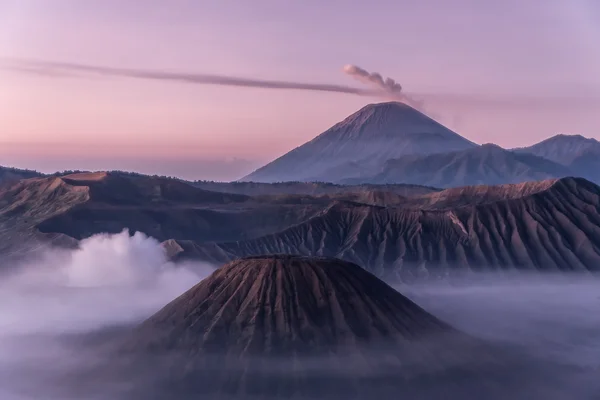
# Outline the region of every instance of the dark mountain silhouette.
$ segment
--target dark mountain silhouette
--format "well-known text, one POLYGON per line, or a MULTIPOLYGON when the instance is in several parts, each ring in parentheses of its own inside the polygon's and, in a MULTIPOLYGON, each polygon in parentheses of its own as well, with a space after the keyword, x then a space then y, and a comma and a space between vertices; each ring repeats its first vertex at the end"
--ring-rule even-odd
POLYGON ((387 161, 380 172, 374 176, 343 180, 342 183, 349 183, 368 182, 372 184, 387 184, 400 183, 411 184, 418 183, 423 185, 439 187, 455 187, 475 185, 492 185, 517 183, 563 177, 572 175, 571 170, 562 165, 538 156, 526 153, 514 153, 493 144, 486 144, 481 146, 461 151, 435 154, 425 156, 421 155, 411 155, 387 161))
POLYGON ((245 177, 242 181, 272 182, 291 181, 321 181, 336 182, 342 179, 378 171, 385 161, 409 154, 428 154, 472 148, 476 145, 406 104, 395 102, 368 105, 313 139, 245 177))
POLYGON ((383 207, 337 202, 309 220, 275 233, 251 240, 220 243, 195 243, 191 241, 178 241, 170 244, 177 257, 194 257, 215 262, 221 262, 249 255, 276 253, 286 253, 337 257, 360 264, 377 275, 389 279, 413 279, 417 277, 438 277, 453 273, 513 269, 551 271, 600 271, 600 188, 588 181, 578 178, 565 178, 557 180, 492 187, 484 186, 451 189, 409 199, 401 206, 383 207))
MULTIPOLYGON (((502 376, 502 387, 510 389, 519 379, 505 377, 506 370, 514 373, 524 367, 507 356, 445 324, 357 265, 335 259, 278 255, 240 259, 224 266, 167 305, 127 335, 118 348, 119 357, 130 357, 131 382, 145 381, 145 385, 134 385, 146 393, 139 398, 160 398, 168 393, 170 398, 238 398, 279 399, 283 398, 332 399, 396 398, 400 395, 414 400, 447 393, 449 387, 459 391, 455 395, 479 393, 487 398, 501 398, 492 382, 502 376)), ((127 377, 127 370, 118 374, 127 377)))
POLYGON ((583 151, 569 164, 569 168, 573 171, 575 175, 580 176, 592 181, 600 184, 600 149, 596 148, 590 148, 590 149, 583 151))
POLYGON ((569 135, 559 134, 544 140, 538 143, 528 147, 514 149, 515 152, 533 154, 564 165, 569 165, 581 155, 589 151, 594 151, 600 153, 600 142, 592 138, 587 138, 581 135, 569 135))
POLYGON ((254 196, 287 195, 306 195, 311 196, 334 195, 342 195, 345 193, 366 193, 374 191, 383 191, 407 197, 439 191, 437 188, 410 184, 388 184, 384 185, 376 184, 344 185, 325 182, 302 182, 294 181, 270 183, 241 181, 237 182, 223 182, 198 181, 189 183, 194 186, 205 190, 254 196))
POLYGON ((400 343, 436 334, 454 332, 452 328, 432 316, 380 280, 355 264, 335 259, 286 255, 271 255, 246 258, 234 261, 218 269, 209 277, 173 301, 142 324, 134 334, 134 347, 194 349, 198 352, 231 354, 237 357, 260 355, 306 355, 311 353, 324 354, 349 351, 384 339, 400 343))
MULTIPOLYGON (((125 229, 143 232, 161 241, 175 239, 202 242, 244 240, 280 231, 310 218, 336 200, 348 200, 384 205, 401 203, 405 196, 364 186, 352 188, 325 185, 322 191, 317 184, 318 196, 295 194, 284 185, 292 194, 271 194, 252 197, 240 194, 218 192, 200 189, 180 180, 116 172, 95 172, 43 177, 24 180, 0 188, 0 255, 0 265, 11 264, 8 254, 18 257, 28 256, 28 250, 44 248, 39 245, 49 241, 60 245, 75 246, 78 240, 100 233, 117 233, 125 229)), ((432 192, 436 189, 407 185, 384 186, 406 195, 432 192)), ((298 189, 301 194, 307 189, 303 183, 298 189)), ((267 188, 264 193, 277 193, 278 189, 271 191, 267 188)), ((222 184, 234 187, 238 185, 222 184)))
POLYGON ((552 137, 529 147, 515 149, 514 152, 524 153, 528 153, 543 157, 568 167, 572 175, 582 177, 600 184, 600 142, 592 138, 587 138, 580 135, 564 135, 560 134, 552 137))
POLYGON ((8 184, 13 183, 22 179, 25 179, 44 176, 43 174, 33 170, 22 169, 7 167, 0 166, 0 185, 4 185, 8 184))
POLYGON ((14 232, 60 233, 76 239, 82 239, 101 232, 117 233, 127 228, 133 231, 141 231, 160 240, 175 238, 201 240, 234 240, 253 237, 280 230, 308 218, 321 210, 327 199, 288 204, 282 201, 258 201, 243 195, 214 192, 199 189, 177 180, 111 173, 84 173, 72 175, 25 180, 0 191, 0 225, 14 227, 14 232))
POLYGON ((416 110, 402 103, 391 103, 370 104, 310 141, 275 160, 242 179, 243 182, 322 181, 348 185, 367 184, 416 184, 435 187, 454 187, 483 184, 490 185, 514 183, 570 176, 579 176, 600 183, 600 156, 600 142, 580 136, 558 135, 531 147, 509 151, 492 144, 479 146, 467 140, 416 110))
POLYGON ((10 257, 25 256, 30 249, 40 249, 43 242, 75 247, 77 240, 102 232, 140 231, 165 242, 169 255, 175 259, 192 258, 219 263, 250 255, 282 253, 331 256, 354 262, 387 279, 441 276, 480 270, 527 269, 546 271, 597 270, 599 265, 600 231, 600 188, 587 180, 572 178, 509 185, 464 187, 441 190, 425 189, 403 195, 391 191, 370 189, 319 195, 289 194, 252 196, 206 191, 176 180, 139 176, 98 173, 23 180, 0 191, 0 264, 10 264, 10 257))

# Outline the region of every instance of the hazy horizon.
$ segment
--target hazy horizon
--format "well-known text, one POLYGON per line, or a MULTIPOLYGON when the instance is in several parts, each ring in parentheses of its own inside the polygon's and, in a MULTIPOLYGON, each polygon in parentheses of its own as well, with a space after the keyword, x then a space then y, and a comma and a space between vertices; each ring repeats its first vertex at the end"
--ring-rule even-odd
MULTIPOLYGON (((475 143, 495 143, 506 148, 526 146, 558 133, 577 134, 599 139, 600 57, 596 44, 600 41, 600 6, 591 0, 508 2, 458 0, 450 4, 441 0, 431 0, 419 3, 381 0, 369 5, 311 1, 286 5, 269 0, 243 4, 231 2, 161 2, 125 3, 114 0, 82 2, 71 0, 0 0, 0 58, 26 58, 124 68, 243 77, 247 79, 285 81, 366 88, 341 72, 344 65, 353 64, 395 79, 409 92, 432 94, 424 104, 428 114, 475 143), (472 101, 455 101, 456 96, 472 101)), ((335 93, 218 86, 205 86, 101 76, 92 77, 48 76, 0 69, 0 164, 49 172, 64 169, 123 169, 152 174, 176 175, 188 179, 233 180, 309 140, 363 106, 382 99, 335 93)))

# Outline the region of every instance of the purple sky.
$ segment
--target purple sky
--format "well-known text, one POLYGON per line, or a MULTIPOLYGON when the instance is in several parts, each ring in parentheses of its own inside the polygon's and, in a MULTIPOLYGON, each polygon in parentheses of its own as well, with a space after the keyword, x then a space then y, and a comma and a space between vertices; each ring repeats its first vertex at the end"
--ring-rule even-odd
MULTIPOLYGON (((340 71, 348 62, 396 79, 407 91, 473 96, 469 105, 435 97, 425 106, 436 119, 477 143, 494 142, 504 147, 525 146, 557 133, 577 133, 600 139, 600 112, 596 111, 600 91, 600 4, 595 0, 449 0, 352 2, 348 1, 210 0, 156 0, 134 1, 110 0, 0 0, 0 57, 18 57, 115 67, 229 75, 251 78, 362 86, 340 71), (496 106, 476 101, 482 97, 504 99, 496 106), (543 102, 526 100, 533 97, 551 99, 543 102), (582 101, 587 96, 597 100, 582 101)), ((48 77, 0 70, 0 164, 50 171, 60 169, 125 169, 195 178, 234 179, 315 136, 374 99, 344 94, 196 85, 106 77, 76 78, 48 77)))

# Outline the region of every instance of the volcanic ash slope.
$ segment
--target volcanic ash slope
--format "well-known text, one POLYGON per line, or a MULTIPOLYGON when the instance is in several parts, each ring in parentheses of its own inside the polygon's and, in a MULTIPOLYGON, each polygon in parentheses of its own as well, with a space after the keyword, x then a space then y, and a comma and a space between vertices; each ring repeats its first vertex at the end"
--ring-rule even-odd
POLYGON ((505 353, 499 358, 495 349, 454 329, 428 313, 386 284, 357 265, 336 259, 281 255, 245 258, 229 263, 166 306, 127 335, 119 345, 119 354, 132 356, 128 364, 129 371, 117 373, 136 388, 127 398, 201 398, 261 399, 306 398, 348 399, 389 398, 426 399, 452 392, 459 396, 492 398, 502 390, 511 390, 510 394, 532 393, 520 386, 522 378, 515 364, 507 363, 505 353), (514 380, 507 373, 517 376, 514 380))

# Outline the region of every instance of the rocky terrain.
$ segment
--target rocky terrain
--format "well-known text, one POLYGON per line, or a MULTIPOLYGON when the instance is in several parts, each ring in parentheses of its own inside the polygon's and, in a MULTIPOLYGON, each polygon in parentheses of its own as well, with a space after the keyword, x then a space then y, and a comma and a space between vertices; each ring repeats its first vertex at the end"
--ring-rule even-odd
POLYGON ((227 264, 177 298, 118 341, 119 358, 128 360, 113 372, 136 383, 134 393, 127 398, 160 398, 167 393, 180 399, 197 398, 243 398, 272 399, 281 398, 336 399, 398 398, 398 394, 413 399, 425 399, 453 391, 455 395, 478 395, 498 399, 509 392, 523 399, 530 382, 542 392, 552 384, 540 386, 535 373, 528 371, 528 382, 523 384, 514 372, 526 367, 520 361, 456 330, 429 314, 404 296, 357 265, 335 259, 278 255, 242 259, 227 264), (511 378, 504 375, 511 370, 511 378))
MULTIPOLYGON (((0 190, 0 220, 9 225, 30 226, 47 233, 58 232, 76 239, 81 239, 101 232, 116 233, 128 228, 134 231, 141 231, 158 239, 234 240, 257 236, 280 230, 311 217, 335 200, 355 201, 370 204, 398 204, 406 198, 398 193, 409 195, 436 192, 434 188, 401 185, 383 186, 378 190, 361 187, 332 186, 331 190, 327 189, 317 192, 322 194, 312 196, 303 194, 305 186, 301 184, 299 193, 268 194, 253 196, 204 190, 177 180, 139 175, 99 172, 40 178, 24 180, 0 190)), ((259 192, 274 193, 278 191, 258 188, 259 192)))
POLYGON ((600 188, 587 180, 576 178, 566 178, 516 184, 491 186, 482 185, 440 190, 424 187, 391 186, 397 191, 386 191, 390 186, 347 187, 333 186, 339 190, 317 195, 297 194, 247 195, 204 190, 174 179, 112 173, 82 173, 58 177, 35 178, 21 181, 0 190, 0 248, 3 264, 10 264, 12 257, 26 256, 46 245, 77 246, 77 241, 99 233, 117 233, 125 229, 142 232, 163 242, 171 258, 178 260, 191 258, 218 264, 246 256, 282 253, 338 257, 361 265, 381 278, 405 280, 484 270, 598 271, 600 263, 600 188))
POLYGON ((195 243, 191 241, 181 241, 169 244, 173 255, 196 257, 215 262, 219 262, 247 255, 276 253, 334 256, 358 263, 374 273, 387 279, 441 276, 451 273, 467 273, 480 270, 504 270, 511 269, 553 271, 597 271, 600 267, 600 188, 584 179, 566 178, 544 182, 490 187, 485 186, 452 189, 409 199, 401 206, 384 207, 336 201, 311 219, 278 232, 251 240, 220 243, 195 243))
POLYGON ((223 352, 233 354, 237 357, 256 355, 306 355, 312 352, 325 354, 354 348, 360 345, 388 338, 394 341, 406 341, 420 337, 455 331, 358 266, 343 260, 287 255, 249 257, 233 261, 220 268, 207 278, 163 308, 141 325, 134 334, 136 347, 167 348, 190 347, 203 352, 223 352))
POLYGON ((175 238, 193 238, 197 240, 230 240, 256 236, 281 229, 311 216, 322 208, 318 200, 305 204, 289 205, 281 201, 256 201, 248 196, 202 190, 176 180, 143 176, 133 176, 105 173, 88 174, 84 173, 22 182, 0 194, 0 199, 6 199, 13 212, 4 216, 16 215, 14 209, 27 209, 28 214, 35 213, 36 217, 31 220, 41 232, 60 232, 76 239, 84 238, 100 232, 116 233, 128 228, 133 231, 141 231, 160 240, 175 238), (22 197, 21 193, 29 191, 38 186, 44 189, 33 192, 34 196, 22 197), (54 212, 48 205, 60 204, 61 209, 54 212), (66 200, 54 198, 59 195, 66 196, 66 200))

